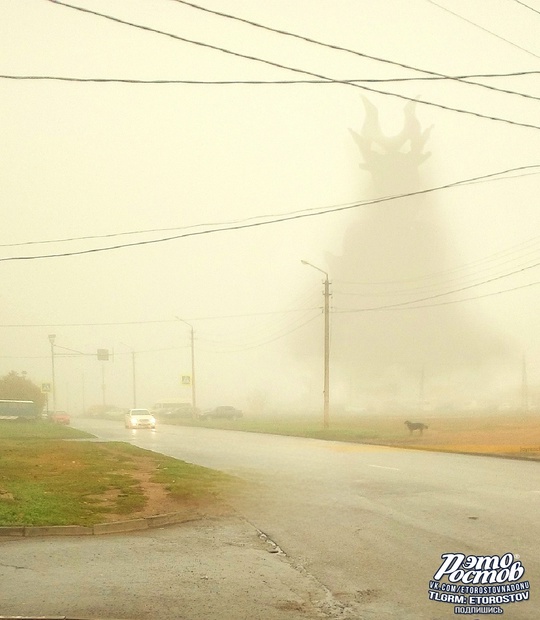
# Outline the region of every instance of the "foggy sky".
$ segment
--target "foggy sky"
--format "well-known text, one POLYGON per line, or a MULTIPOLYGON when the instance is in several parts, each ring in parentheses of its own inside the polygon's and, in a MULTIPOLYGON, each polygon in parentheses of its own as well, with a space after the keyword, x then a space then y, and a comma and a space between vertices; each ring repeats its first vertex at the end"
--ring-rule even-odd
MULTIPOLYGON (((6 247, 11 244, 193 226, 347 204, 373 197, 374 190, 350 131, 360 132, 365 118, 362 93, 379 109, 382 127, 389 136, 402 128, 404 101, 339 84, 212 85, 85 83, 1 79, 0 118, 2 141, 0 259, 87 250, 120 243, 158 239, 188 231, 159 231, 124 236, 6 247)), ((84 405, 101 404, 101 367, 94 355, 98 348, 114 349, 115 359, 106 365, 107 401, 118 406, 131 406, 131 350, 136 351, 138 406, 149 406, 159 398, 190 395, 178 380, 190 371, 189 327, 174 317, 189 321, 195 328, 198 399, 202 406, 229 404, 246 407, 253 391, 263 390, 275 405, 316 404, 321 397, 322 274, 300 264, 302 258, 329 272, 327 257, 343 255, 347 230, 365 219, 365 210, 359 209, 79 256, 0 262, 2 282, 0 310, 0 374, 22 369, 37 383, 51 380, 49 334, 55 333, 57 346, 88 354, 57 358, 58 407, 79 410, 84 405), (297 355, 304 334, 304 355, 297 355)), ((261 1, 205 0, 204 6, 376 56, 449 75, 531 71, 539 69, 538 14, 507 0, 471 2, 448 0, 443 4, 470 23, 425 1, 261 1)), ((539 282, 538 257, 538 174, 442 190, 430 199, 451 252, 445 269, 454 269, 455 288, 524 268, 521 273, 468 290, 462 297, 498 294, 461 303, 460 310, 512 345, 502 368, 505 383, 520 386, 521 355, 527 355, 530 383, 540 382, 540 347, 537 341, 539 282), (497 294, 524 284, 529 288, 497 294)), ((194 80, 301 80, 299 74, 128 27, 41 0, 0 0, 0 71, 1 75, 194 80)), ((79 5, 185 37, 342 80, 413 77, 415 72, 260 30, 172 2, 79 0, 79 5)), ((539 162, 540 130, 502 123, 418 104, 415 113, 423 129, 432 126, 420 183, 435 186, 539 162)), ((415 81, 377 84, 370 87, 540 126, 538 101, 449 82, 415 81)), ((538 76, 481 79, 486 83, 540 97, 538 76)), ((360 288, 334 283, 333 309, 360 288)), ((415 298, 417 285, 405 282, 395 288, 411 292, 384 298, 385 304, 415 298)), ((336 374, 335 399, 346 400, 351 394, 336 374)), ((371 299, 353 298, 361 307, 378 300, 372 288, 371 299)), ((449 277, 429 281, 446 291, 449 277)), ((332 314, 333 330, 339 331, 339 313, 332 314)), ((437 270, 426 263, 425 278, 437 270)))

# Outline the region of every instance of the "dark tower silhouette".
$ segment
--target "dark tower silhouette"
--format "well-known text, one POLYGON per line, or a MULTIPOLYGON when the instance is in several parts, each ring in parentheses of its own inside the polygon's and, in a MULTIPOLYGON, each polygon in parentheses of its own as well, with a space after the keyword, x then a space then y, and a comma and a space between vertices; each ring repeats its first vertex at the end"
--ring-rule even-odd
MULTIPOLYGON (((373 309, 417 299, 428 298, 452 287, 441 287, 441 281, 456 277, 449 269, 466 261, 457 256, 450 243, 433 194, 402 196, 432 185, 421 173, 422 165, 430 155, 425 149, 431 129, 422 130, 412 102, 405 106, 403 129, 395 136, 386 136, 380 126, 377 108, 364 98, 365 118, 361 133, 350 131, 363 157, 360 167, 371 175, 367 197, 402 197, 365 206, 345 231, 341 256, 327 255, 328 268, 332 283, 334 312, 332 318, 333 377, 341 377, 341 383, 347 385, 348 401, 411 401, 418 398, 419 385, 424 372, 426 387, 434 377, 441 389, 441 398, 450 398, 449 393, 442 396, 443 388, 456 395, 478 384, 479 373, 492 361, 504 354, 507 348, 501 337, 485 324, 475 312, 475 305, 455 304, 421 309, 399 308, 373 309)), ((449 300, 445 297, 432 299, 431 305, 449 300)))

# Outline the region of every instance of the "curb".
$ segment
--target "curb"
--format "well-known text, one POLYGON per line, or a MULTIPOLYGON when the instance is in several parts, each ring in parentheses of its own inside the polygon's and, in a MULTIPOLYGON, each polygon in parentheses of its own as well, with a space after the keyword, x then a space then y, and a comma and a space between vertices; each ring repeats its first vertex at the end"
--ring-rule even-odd
POLYGON ((168 514, 155 515, 143 518, 98 524, 89 527, 73 525, 51 526, 0 526, 0 537, 19 537, 68 536, 78 536, 99 535, 113 533, 120 533, 138 531, 171 525, 193 520, 193 518, 179 513, 166 513, 168 514))

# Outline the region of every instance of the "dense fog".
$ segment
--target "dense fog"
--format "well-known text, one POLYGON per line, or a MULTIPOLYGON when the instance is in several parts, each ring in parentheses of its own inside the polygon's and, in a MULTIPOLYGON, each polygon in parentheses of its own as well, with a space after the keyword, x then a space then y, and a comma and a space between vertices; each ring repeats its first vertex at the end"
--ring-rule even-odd
POLYGON ((6 2, 0 27, 0 124, 2 132, 0 263, 0 375, 21 371, 38 384, 51 381, 54 349, 57 407, 77 413, 96 405, 148 407, 163 397, 191 400, 192 328, 198 406, 231 405, 250 411, 319 411, 323 403, 323 271, 330 280, 330 397, 332 408, 351 411, 505 409, 540 406, 538 188, 540 129, 537 41, 529 25, 533 14, 514 3, 453 3, 454 15, 426 2, 379 2, 275 0, 271 3, 210 0, 204 6, 344 49, 331 48, 174 3, 89 0, 83 6, 131 25, 50 2, 6 2), (97 360, 98 348, 109 351, 109 361, 97 360))

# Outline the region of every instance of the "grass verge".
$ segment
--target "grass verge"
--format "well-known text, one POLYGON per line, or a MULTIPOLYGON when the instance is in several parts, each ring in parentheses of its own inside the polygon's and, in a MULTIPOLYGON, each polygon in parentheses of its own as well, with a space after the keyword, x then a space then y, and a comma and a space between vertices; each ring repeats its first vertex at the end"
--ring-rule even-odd
POLYGON ((329 429, 323 429, 322 417, 293 415, 287 416, 246 417, 239 420, 177 420, 178 424, 201 427, 295 436, 336 441, 342 441, 438 451, 491 455, 540 460, 540 415, 516 413, 507 415, 484 413, 451 416, 447 415, 423 415, 412 421, 423 421, 429 428, 420 435, 416 430, 412 435, 404 425, 405 415, 331 415, 329 429))
POLYGON ((187 463, 121 442, 101 442, 79 441, 93 437, 73 428, 54 425, 46 422, 24 423, 9 421, 0 421, 0 525, 80 525, 89 526, 106 521, 143 515, 145 507, 166 507, 167 511, 200 501, 211 502, 219 501, 234 484, 233 478, 219 472, 187 463))

